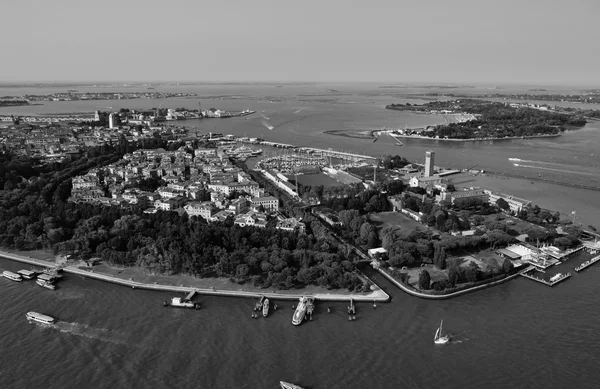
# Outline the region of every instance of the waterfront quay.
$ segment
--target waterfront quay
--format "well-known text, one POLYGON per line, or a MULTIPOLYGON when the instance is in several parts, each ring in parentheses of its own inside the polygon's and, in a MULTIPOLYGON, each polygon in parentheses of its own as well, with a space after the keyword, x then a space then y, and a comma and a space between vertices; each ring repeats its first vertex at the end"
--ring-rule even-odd
MULTIPOLYGON (((61 270, 65 273, 77 275, 137 289, 183 293, 187 294, 194 293, 202 295, 229 297, 259 298, 263 296, 270 299, 296 301, 307 294, 297 293, 287 293, 274 291, 270 292, 258 292, 239 290, 230 290, 211 288, 199 288, 182 285, 181 286, 160 284, 156 283, 152 284, 138 282, 105 274, 94 272, 93 269, 87 270, 82 269, 75 266, 63 266, 46 261, 9 253, 1 252, 0 257, 23 263, 45 268, 61 270)), ((386 302, 390 300, 390 296, 370 280, 373 285, 375 290, 370 293, 361 295, 355 294, 348 295, 331 293, 316 293, 309 295, 319 301, 327 301, 336 302, 352 300, 363 302, 386 302)))

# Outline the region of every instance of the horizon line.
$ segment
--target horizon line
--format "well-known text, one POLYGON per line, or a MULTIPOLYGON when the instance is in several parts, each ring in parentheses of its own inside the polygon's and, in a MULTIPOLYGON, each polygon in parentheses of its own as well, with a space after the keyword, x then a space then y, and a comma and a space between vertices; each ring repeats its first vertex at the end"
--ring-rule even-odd
POLYGON ((384 81, 363 81, 349 80, 345 81, 337 80, 299 80, 295 81, 273 80, 249 80, 245 81, 235 80, 215 80, 211 81, 205 80, 123 80, 116 81, 104 80, 74 80, 70 81, 64 80, 8 81, 4 81, 0 80, 0 87, 11 87, 34 86, 39 85, 48 86, 55 85, 60 86, 65 85, 88 86, 95 85, 99 86, 124 85, 148 85, 163 84, 186 85, 251 85, 255 84, 272 85, 330 84, 361 85, 365 84, 384 86, 401 86, 405 85, 412 86, 424 85, 431 86, 452 86, 459 87, 482 86, 534 86, 557 87, 582 87, 593 88, 600 87, 600 84, 588 83, 569 83, 537 82, 533 81, 529 82, 509 81, 479 81, 475 82, 459 81, 434 81, 428 80, 417 81, 413 80, 409 81, 394 80, 384 81))

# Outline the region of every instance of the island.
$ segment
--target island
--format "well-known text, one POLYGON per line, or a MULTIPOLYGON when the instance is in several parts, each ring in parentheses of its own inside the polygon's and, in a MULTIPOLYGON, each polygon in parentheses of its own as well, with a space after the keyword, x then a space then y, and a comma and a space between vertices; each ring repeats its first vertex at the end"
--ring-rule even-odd
POLYGON ((410 136, 416 136, 439 139, 460 140, 483 140, 528 137, 555 136, 568 129, 575 129, 583 127, 587 122, 584 116, 577 113, 564 113, 554 112, 544 107, 534 108, 513 103, 502 103, 472 99, 460 100, 440 101, 430 102, 423 105, 403 104, 389 104, 385 109, 434 114, 466 114, 473 115, 473 119, 434 126, 429 126, 422 130, 396 131, 395 135, 410 136))
POLYGON ((337 298, 387 299, 386 295, 369 277, 369 271, 378 271, 407 293, 426 298, 450 297, 509 280, 520 274, 551 284, 566 277, 536 270, 567 257, 583 249, 592 234, 593 226, 586 231, 555 213, 508 194, 480 188, 457 188, 434 168, 434 153, 427 151, 425 167, 411 162, 398 155, 377 157, 286 145, 231 135, 192 132, 169 124, 116 125, 59 123, 46 125, 14 124, 6 129, 0 160, 0 246, 21 256, 35 253, 64 260, 65 268, 76 274, 94 273, 94 277, 135 287, 149 288, 153 281, 170 291, 181 285, 203 289, 214 287, 266 293, 298 294, 309 291, 337 298), (310 169, 285 172, 275 165, 251 170, 244 161, 247 154, 261 154, 253 146, 292 149, 310 159, 310 169), (326 186, 297 178, 303 175, 326 175, 338 183, 326 186))
POLYGON ((11 99, 6 99, 3 97, 4 98, 0 98, 0 107, 10 107, 21 106, 25 106, 30 104, 29 101, 25 100, 11 99))
POLYGON ((196 97, 197 93, 184 93, 182 92, 174 93, 150 91, 146 92, 84 92, 69 91, 65 92, 59 92, 46 95, 29 95, 29 94, 21 96, 6 96, 3 98, 10 98, 14 99, 18 98, 27 101, 71 101, 104 100, 140 99, 144 98, 149 99, 178 98, 196 97))

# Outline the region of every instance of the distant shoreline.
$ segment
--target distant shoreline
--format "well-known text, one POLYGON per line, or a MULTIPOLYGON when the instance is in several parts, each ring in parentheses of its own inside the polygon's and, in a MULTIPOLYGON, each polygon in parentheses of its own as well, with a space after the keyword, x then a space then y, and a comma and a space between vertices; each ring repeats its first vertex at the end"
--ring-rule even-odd
POLYGON ((395 137, 410 138, 431 140, 440 141, 466 142, 490 141, 491 140, 505 140, 522 139, 543 138, 547 138, 560 137, 562 134, 549 134, 526 136, 497 137, 483 138, 468 138, 464 139, 452 138, 435 138, 419 135, 402 135, 394 133, 392 136, 395 137))
POLYGON ((331 135, 360 139, 367 139, 372 140, 378 137, 374 134, 379 132, 383 133, 387 133, 394 138, 406 138, 421 139, 437 141, 467 142, 472 142, 496 140, 530 139, 535 138, 547 138, 560 137, 562 134, 547 134, 527 136, 496 137, 490 138, 468 138, 464 139, 452 138, 435 138, 419 135, 405 135, 379 130, 363 130, 370 132, 370 136, 358 134, 354 136, 352 132, 357 130, 327 130, 322 132, 331 135))

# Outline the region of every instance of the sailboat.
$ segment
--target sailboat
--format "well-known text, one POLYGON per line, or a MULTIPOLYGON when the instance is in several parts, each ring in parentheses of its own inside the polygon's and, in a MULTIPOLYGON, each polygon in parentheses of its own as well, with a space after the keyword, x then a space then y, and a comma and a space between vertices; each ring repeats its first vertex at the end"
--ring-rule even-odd
POLYGON ((437 344, 444 344, 448 343, 450 339, 449 336, 443 334, 442 330, 443 320, 442 320, 439 327, 436 331, 434 338, 434 343, 437 344))

